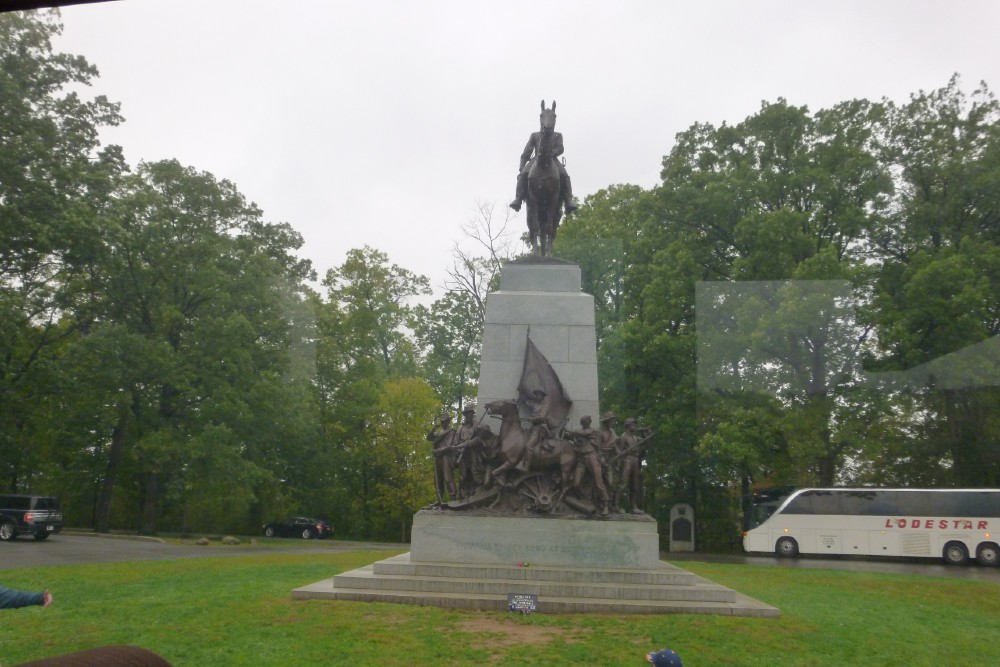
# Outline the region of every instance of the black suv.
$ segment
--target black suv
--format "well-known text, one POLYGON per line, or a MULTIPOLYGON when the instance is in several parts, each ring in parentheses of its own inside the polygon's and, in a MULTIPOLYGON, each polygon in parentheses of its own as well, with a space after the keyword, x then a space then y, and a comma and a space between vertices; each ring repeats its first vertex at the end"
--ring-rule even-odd
POLYGON ((61 532, 63 525, 63 516, 56 497, 15 494, 0 494, 0 540, 5 541, 15 539, 19 533, 31 533, 36 540, 45 540, 50 534, 61 532))

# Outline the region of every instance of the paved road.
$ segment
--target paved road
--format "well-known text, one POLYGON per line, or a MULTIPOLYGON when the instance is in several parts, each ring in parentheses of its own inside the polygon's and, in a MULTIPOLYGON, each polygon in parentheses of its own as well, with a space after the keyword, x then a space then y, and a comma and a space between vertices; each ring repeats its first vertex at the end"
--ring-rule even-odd
POLYGON ((974 563, 961 567, 949 566, 938 560, 929 559, 868 560, 851 556, 840 558, 824 558, 809 556, 790 559, 767 555, 718 555, 690 553, 662 553, 661 559, 681 563, 685 561, 699 561, 719 563, 732 563, 806 569, 826 569, 918 575, 993 581, 1000 584, 1000 568, 980 566, 974 563))
POLYGON ((407 549, 407 545, 338 541, 340 540, 302 541, 288 540, 288 545, 254 545, 246 544, 229 547, 214 543, 210 546, 197 546, 193 544, 168 544, 155 539, 103 537, 99 536, 61 534, 40 542, 24 536, 9 542, 0 542, 0 569, 72 564, 235 556, 288 553, 317 553, 366 549, 407 549))
MULTIPOLYGON (((124 539, 91 535, 61 534, 41 542, 25 537, 9 542, 0 542, 0 570, 27 567, 72 564, 254 555, 288 553, 317 553, 365 549, 384 550, 406 550, 409 545, 342 541, 338 540, 308 541, 287 540, 287 544, 223 546, 213 542, 213 546, 202 547, 191 544, 167 544, 154 539, 124 539)), ((965 567, 951 567, 935 561, 876 561, 853 558, 834 559, 809 557, 793 559, 782 559, 772 556, 753 556, 670 553, 663 553, 662 559, 675 562, 696 561, 810 569, 829 569, 923 575, 993 581, 1000 584, 1000 568, 988 568, 973 564, 965 567)))

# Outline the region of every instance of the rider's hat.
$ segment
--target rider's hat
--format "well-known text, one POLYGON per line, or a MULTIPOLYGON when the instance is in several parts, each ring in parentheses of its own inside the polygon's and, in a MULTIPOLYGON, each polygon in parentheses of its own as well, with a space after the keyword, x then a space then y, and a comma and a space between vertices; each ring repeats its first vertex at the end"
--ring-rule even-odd
POLYGON ((445 411, 440 414, 439 419, 440 420, 448 419, 449 420, 451 419, 451 415, 447 412, 445 411))
POLYGON ((474 404, 467 404, 463 410, 463 414, 472 413, 476 412, 476 405, 474 404))
POLYGON ((610 411, 606 411, 601 417, 601 422, 611 421, 617 419, 616 415, 610 411))

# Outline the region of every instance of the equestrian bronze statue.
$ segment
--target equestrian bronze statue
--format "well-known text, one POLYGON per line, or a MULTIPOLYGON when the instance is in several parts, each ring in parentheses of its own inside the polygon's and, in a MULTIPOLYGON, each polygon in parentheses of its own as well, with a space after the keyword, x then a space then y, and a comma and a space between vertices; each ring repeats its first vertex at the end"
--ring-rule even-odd
POLYGON ((562 134, 554 131, 556 119, 556 102, 549 110, 541 100, 540 131, 532 133, 521 155, 515 198, 510 204, 511 209, 519 211, 523 201, 527 201, 527 221, 532 252, 545 256, 551 256, 552 246, 563 211, 568 215, 578 208, 573 202, 571 182, 562 162, 558 159, 564 151, 562 134))

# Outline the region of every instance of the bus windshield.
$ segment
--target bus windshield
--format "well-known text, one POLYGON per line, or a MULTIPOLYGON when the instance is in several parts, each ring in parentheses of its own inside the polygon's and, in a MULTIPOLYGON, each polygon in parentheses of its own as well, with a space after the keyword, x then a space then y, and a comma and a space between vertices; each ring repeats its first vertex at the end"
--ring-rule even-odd
POLYGON ((751 496, 750 503, 744 518, 744 530, 751 530, 759 526, 772 516, 779 506, 795 491, 795 487, 775 487, 755 491, 751 496))

